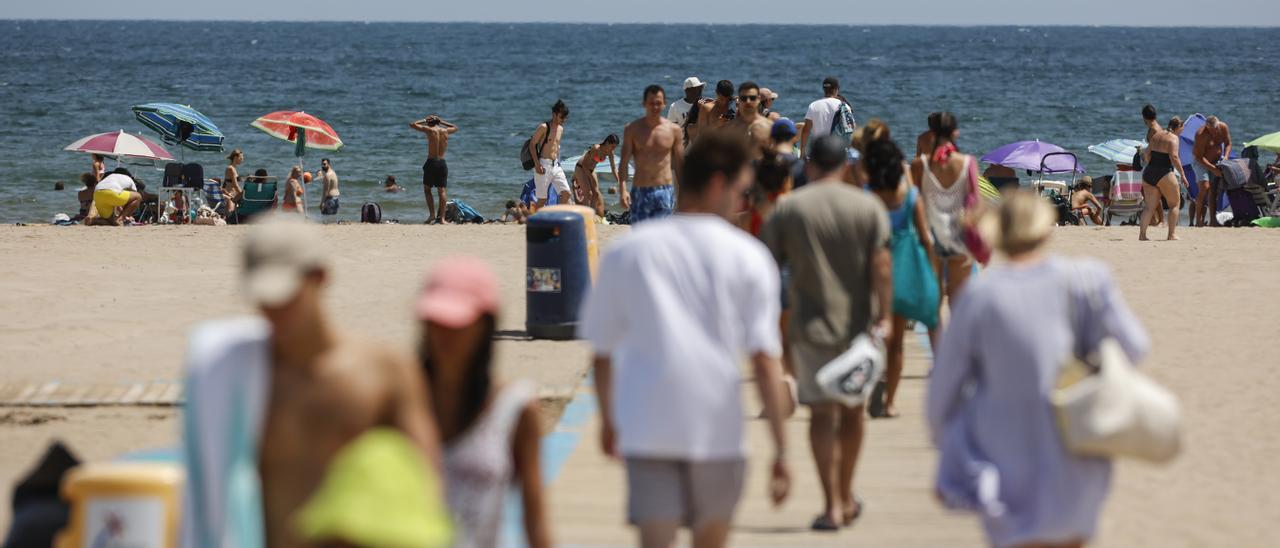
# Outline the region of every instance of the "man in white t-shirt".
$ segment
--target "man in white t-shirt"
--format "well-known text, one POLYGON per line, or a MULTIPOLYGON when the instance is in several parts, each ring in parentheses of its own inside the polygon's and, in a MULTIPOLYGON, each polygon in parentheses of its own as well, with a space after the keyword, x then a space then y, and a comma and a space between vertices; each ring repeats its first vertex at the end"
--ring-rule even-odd
POLYGON ((748 152, 740 139, 718 133, 705 136, 692 145, 684 162, 677 214, 640 225, 615 243, 602 259, 597 284, 584 301, 579 334, 592 346, 595 385, 600 408, 602 448, 607 455, 624 458, 628 480, 628 520, 637 527, 641 546, 671 546, 680 527, 691 528, 695 547, 725 546, 745 474, 744 417, 741 401, 741 362, 750 359, 776 451, 772 464, 770 490, 775 505, 785 500, 790 483, 782 426, 778 270, 764 245, 729 223, 753 179, 748 152))
POLYGON ((683 128, 688 117, 690 110, 701 101, 705 84, 695 76, 691 76, 683 82, 684 98, 671 103, 667 115, 667 119, 679 126, 683 128))
POLYGON ((93 195, 93 202, 97 217, 86 222, 90 224, 124 225, 124 220, 131 217, 141 204, 142 197, 133 178, 127 169, 120 167, 97 183, 93 195))
POLYGON ((822 85, 824 98, 814 101, 809 105, 805 118, 800 140, 802 153, 807 157, 810 144, 823 136, 832 134, 832 127, 841 109, 847 102, 840 93, 839 81, 835 77, 828 76, 823 81, 822 85))

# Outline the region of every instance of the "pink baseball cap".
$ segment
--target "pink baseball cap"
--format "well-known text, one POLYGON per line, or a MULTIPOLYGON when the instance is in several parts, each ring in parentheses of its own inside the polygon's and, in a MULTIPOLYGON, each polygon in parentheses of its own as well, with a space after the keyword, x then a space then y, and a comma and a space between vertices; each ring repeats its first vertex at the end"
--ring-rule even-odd
POLYGON ((416 311, 420 320, 429 321, 448 328, 459 329, 471 324, 485 314, 496 314, 498 310, 498 293, 496 280, 492 272, 485 262, 471 257, 456 257, 443 260, 430 272, 416 305, 416 311))

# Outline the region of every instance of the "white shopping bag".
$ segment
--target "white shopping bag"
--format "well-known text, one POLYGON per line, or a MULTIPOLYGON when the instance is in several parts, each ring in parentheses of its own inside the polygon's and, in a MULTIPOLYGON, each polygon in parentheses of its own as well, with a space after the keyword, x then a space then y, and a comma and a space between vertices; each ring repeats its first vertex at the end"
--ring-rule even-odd
POLYGON ((849 407, 863 405, 869 398, 876 384, 884 374, 885 366, 885 358, 884 351, 870 335, 863 333, 854 339, 849 349, 821 368, 816 375, 816 382, 826 395, 849 407))

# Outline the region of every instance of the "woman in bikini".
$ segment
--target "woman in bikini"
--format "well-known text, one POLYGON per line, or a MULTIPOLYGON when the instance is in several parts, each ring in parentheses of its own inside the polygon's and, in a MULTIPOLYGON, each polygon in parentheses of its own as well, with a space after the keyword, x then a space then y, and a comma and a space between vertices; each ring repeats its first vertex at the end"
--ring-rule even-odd
POLYGON ((289 175, 284 193, 281 207, 283 211, 290 212, 296 212, 305 217, 305 207, 302 198, 303 194, 302 179, 302 169, 298 166, 293 166, 289 175))
POLYGON ((618 172, 613 154, 619 140, 616 134, 610 134, 601 143, 593 145, 586 150, 575 168, 574 179, 581 188, 584 194, 582 203, 593 209, 598 217, 603 218, 605 214, 605 202, 600 190, 599 180, 595 172, 597 165, 607 157, 614 179, 619 181, 618 172))
POLYGON ((240 149, 236 149, 231 152, 227 158, 229 163, 225 170, 221 188, 226 205, 226 218, 232 219, 244 192, 239 183, 240 179, 238 175, 237 166, 243 163, 244 159, 244 154, 240 149))
POLYGON ((1162 207, 1167 210, 1168 240, 1178 240, 1175 231, 1177 226, 1180 206, 1179 177, 1182 164, 1179 154, 1180 140, 1177 133, 1183 128, 1183 123, 1179 117, 1175 116, 1169 122, 1167 129, 1158 132, 1151 138, 1145 159, 1146 165, 1143 171, 1143 192, 1145 206, 1140 218, 1140 227, 1139 240, 1144 241, 1148 240, 1146 233, 1149 225, 1158 208, 1162 207))

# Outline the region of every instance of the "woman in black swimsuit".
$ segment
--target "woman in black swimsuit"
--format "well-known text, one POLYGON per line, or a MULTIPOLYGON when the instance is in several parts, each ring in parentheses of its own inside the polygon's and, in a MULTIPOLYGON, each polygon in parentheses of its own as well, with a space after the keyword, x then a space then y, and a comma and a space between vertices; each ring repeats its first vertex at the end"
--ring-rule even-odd
POLYGON ((1158 133, 1151 139, 1143 172, 1143 193, 1145 206, 1140 218, 1140 231, 1139 240, 1148 240, 1146 233, 1150 221, 1162 204, 1167 211, 1168 240, 1178 240, 1175 235, 1180 207, 1179 178, 1182 163, 1178 153, 1180 145, 1177 133, 1183 126, 1182 120, 1175 116, 1170 121, 1167 129, 1158 133))

